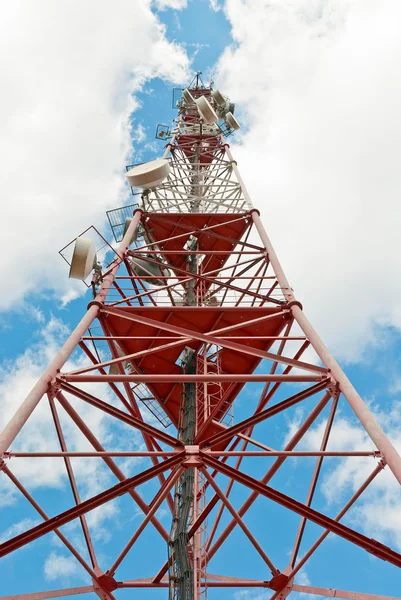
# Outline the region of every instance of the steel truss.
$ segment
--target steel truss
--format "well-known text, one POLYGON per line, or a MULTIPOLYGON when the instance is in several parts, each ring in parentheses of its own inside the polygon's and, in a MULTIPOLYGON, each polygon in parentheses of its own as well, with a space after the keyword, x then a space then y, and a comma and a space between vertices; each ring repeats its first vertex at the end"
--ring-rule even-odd
MULTIPOLYGON (((1 475, 11 482, 43 521, 0 544, 1 558, 53 531, 91 579, 91 585, 5 597, 1 600, 38 600, 93 592, 103 600, 118 598, 118 589, 169 588, 171 597, 198 599, 213 595, 214 588, 261 588, 271 591, 271 600, 285 598, 293 592, 366 600, 380 600, 384 596, 297 584, 295 577, 330 533, 397 567, 401 567, 400 553, 342 523, 343 518, 386 466, 401 484, 401 459, 367 407, 306 318, 301 305, 295 297, 262 224, 258 211, 254 209, 228 145, 216 127, 203 124, 193 108, 182 108, 176 133, 165 151, 172 167, 168 179, 153 192, 145 192, 114 258, 102 276, 101 286, 88 311, 0 435, 1 475), (64 461, 74 504, 50 517, 12 470, 17 461, 43 458, 64 461), (119 554, 101 568, 86 516, 91 510, 122 498, 130 500, 143 519, 128 532, 119 554), (371 474, 337 514, 330 516, 312 507, 322 480, 322 469, 332 460, 345 458, 372 460, 371 474), (246 523, 246 514, 260 497, 298 516, 289 562, 280 566, 258 531, 246 523), (238 525, 263 566, 260 579, 212 573, 213 561, 238 525), (40 403, 49 405, 60 449, 36 452, 18 448, 16 438, 40 403), (328 447, 339 404, 351 408, 372 441, 371 450, 333 451, 328 447), (151 575, 126 580, 118 575, 141 537, 152 530, 171 553, 156 566, 149 553, 151 575), (79 412, 84 404, 105 415, 109 423, 141 436, 141 445, 120 450, 104 447, 79 412), (94 457, 118 482, 83 500, 74 464, 94 457), (299 462, 315 460, 306 497, 301 501, 296 489, 280 490, 272 480, 295 456, 299 462), (292 414, 293 407, 303 407, 303 420, 281 448, 272 447, 267 434, 269 423, 292 414), (319 448, 296 449, 313 425, 325 423, 319 448), (75 424, 87 446, 70 449, 64 425, 66 418, 75 424), (77 547, 60 528, 78 519, 85 546, 77 547), (158 516, 162 507, 169 512, 174 528, 181 518, 180 544, 158 516), (239 395, 247 398, 247 411, 235 424, 229 416, 239 395), (308 548, 305 535, 308 522, 320 527, 321 533, 308 548), (124 457, 139 460, 135 474, 127 474, 119 462, 124 457), (239 507, 233 487, 245 487, 251 492, 239 507), (265 383, 258 397, 245 395, 251 382, 265 383), (249 466, 259 460, 268 465, 261 477, 249 466), (185 557, 190 574, 181 588, 180 571, 185 557), (79 367, 70 370, 68 361, 75 351, 80 351, 79 367), (135 259, 146 259, 149 271, 135 272, 135 259), (163 284, 156 287, 149 285, 156 266, 163 284), (145 500, 147 488, 154 495, 145 500)), ((210 95, 210 88, 193 88, 193 96, 210 95)), ((262 522, 269 527, 269 502, 262 522)))

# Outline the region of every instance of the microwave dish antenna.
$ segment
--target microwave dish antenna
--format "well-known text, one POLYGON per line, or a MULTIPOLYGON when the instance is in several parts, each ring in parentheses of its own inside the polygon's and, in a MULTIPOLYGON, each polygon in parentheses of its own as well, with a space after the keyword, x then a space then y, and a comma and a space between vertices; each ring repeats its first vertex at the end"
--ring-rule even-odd
POLYGON ((126 177, 130 186, 133 187, 138 187, 144 189, 153 189, 159 186, 170 173, 170 168, 168 160, 161 158, 163 159, 158 159, 135 166, 126 173, 126 177))
POLYGON ((195 100, 191 93, 190 93, 188 89, 184 89, 182 93, 182 98, 184 101, 188 106, 195 105, 195 100))
POLYGON ((213 99, 218 106, 224 107, 226 102, 225 98, 224 97, 218 89, 214 89, 216 90, 212 90, 211 95, 213 99))
POLYGON ((81 280, 85 280, 89 275, 97 263, 96 249, 94 242, 90 239, 82 237, 78 237, 75 242, 69 273, 69 278, 81 280))
MULTIPOLYGON (((401 572, 401 554, 384 543, 353 529, 354 521, 342 519, 355 502, 369 501, 371 485, 379 485, 393 473, 401 484, 401 457, 306 317, 286 277, 258 212, 254 207, 226 138, 240 128, 231 99, 203 83, 199 71, 184 91, 173 90, 173 103, 178 109, 169 141, 161 159, 125 168, 137 203, 107 212, 117 247, 111 244, 91 225, 59 251, 74 278, 82 279, 95 297, 77 326, 0 434, 0 470, 31 505, 25 513, 23 502, 5 516, 12 527, 0 546, 8 595, 0 600, 57 598, 90 593, 90 600, 122 600, 128 588, 151 599, 151 591, 167 600, 207 600, 231 596, 234 587, 247 597, 249 588, 273 600, 293 600, 300 594, 359 600, 397 600, 377 593, 399 588, 387 586, 391 567, 401 572), (25 564, 37 564, 40 537, 55 533, 89 575, 91 585, 49 591, 47 581, 37 592, 26 593, 25 564), (52 489, 54 516, 47 517, 36 497, 18 480, 17 457, 27 460, 54 460, 65 464, 64 477, 71 491, 52 489), (368 471, 334 519, 324 497, 340 466, 345 464, 350 475, 362 462, 368 471), (340 554, 351 556, 349 569, 324 568, 328 588, 302 584, 301 571, 328 535, 340 538, 336 555, 330 542, 319 556, 322 565, 330 554, 334 567, 345 567, 340 554), (86 514, 115 500, 119 515, 108 522, 108 531, 119 554, 109 558, 108 539, 92 541, 92 520, 86 514), (329 451, 343 415, 352 413, 358 437, 370 439, 369 446, 329 451), (54 423, 38 453, 33 451, 30 433, 43 419, 42 408, 47 401, 54 423), (98 421, 81 409, 83 402, 107 414, 105 434, 98 440, 98 421), (366 592, 346 591, 344 584, 357 571, 366 592), (121 531, 134 512, 141 519, 134 531, 121 531), (305 413, 288 437, 288 429, 300 405, 305 413), (82 529, 69 539, 60 532, 69 524, 82 529), (32 506, 43 519, 37 524, 19 525, 32 517, 32 506), (316 443, 306 452, 296 448, 312 435, 316 443), (70 426, 83 434, 71 448, 70 426), (374 581, 365 576, 385 562, 374 581), (11 564, 9 554, 25 549, 11 564), (91 476, 83 479, 90 456, 91 476), (36 410, 36 421, 24 427, 36 410), (171 512, 168 528, 162 516, 171 512), (234 534, 240 527, 247 540, 234 534), (323 531, 315 542, 315 527, 323 531), (250 561, 242 560, 249 547, 250 561), (104 273, 95 256, 105 263, 104 273), (240 408, 234 422, 233 409, 240 408), (81 501, 81 487, 87 497, 81 501)), ((297 224, 285 208, 279 216, 282 228, 297 224)), ((325 584, 318 561, 310 572, 325 584)), ((35 569, 33 580, 45 569, 35 569)))
POLYGON ((229 126, 230 128, 234 130, 238 130, 240 129, 240 125, 237 120, 230 111, 226 113, 225 118, 226 122, 229 126))
POLYGON ((208 124, 214 124, 218 120, 218 116, 209 102, 205 96, 200 96, 196 101, 197 108, 200 115, 204 120, 208 124))
MULTIPOLYGON (((129 261, 132 267, 136 274, 140 277, 145 278, 148 284, 155 286, 160 286, 165 285, 167 279, 163 279, 162 276, 167 277, 172 277, 169 269, 164 267, 160 267, 156 264, 146 259, 139 258, 135 257, 130 257, 129 261)), ((152 259, 153 257, 151 254, 148 258, 152 259)))

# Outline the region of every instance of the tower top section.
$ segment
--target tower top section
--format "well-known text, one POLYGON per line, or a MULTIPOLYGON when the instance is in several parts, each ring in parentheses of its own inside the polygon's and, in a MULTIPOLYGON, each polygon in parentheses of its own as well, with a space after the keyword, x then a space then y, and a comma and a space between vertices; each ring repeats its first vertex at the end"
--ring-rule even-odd
POLYGON ((201 72, 197 72, 191 82, 185 89, 177 88, 173 89, 173 108, 178 109, 178 116, 174 121, 176 125, 172 128, 167 125, 158 124, 155 138, 163 140, 170 139, 182 129, 189 135, 222 135, 226 138, 241 127, 234 115, 235 104, 219 90, 213 87, 213 80, 206 86, 201 79, 201 72))
POLYGON ((213 81, 208 86, 204 85, 198 72, 187 88, 173 91, 173 102, 178 113, 172 129, 164 125, 158 125, 156 135, 160 139, 168 140, 164 154, 161 158, 145 164, 128 165, 126 175, 133 194, 138 200, 138 204, 145 212, 184 213, 222 212, 229 213, 243 212, 252 208, 225 139, 241 127, 234 116, 235 104, 219 90, 213 87, 213 81))

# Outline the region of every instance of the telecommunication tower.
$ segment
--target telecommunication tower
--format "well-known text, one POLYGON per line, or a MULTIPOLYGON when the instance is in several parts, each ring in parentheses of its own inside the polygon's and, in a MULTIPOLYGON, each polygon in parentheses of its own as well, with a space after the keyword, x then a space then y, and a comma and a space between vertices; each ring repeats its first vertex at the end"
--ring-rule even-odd
POLYGON ((87 312, 0 435, 1 476, 12 482, 42 520, 38 524, 0 543, 1 558, 53 531, 87 574, 90 585, 2 597, 25 600, 70 597, 91 592, 103 600, 125 598, 124 589, 139 599, 145 588, 172 600, 193 600, 222 597, 235 589, 262 589, 273 600, 283 600, 294 592, 360 600, 377 600, 385 597, 298 583, 296 576, 330 533, 397 567, 401 567, 401 554, 341 522, 369 485, 386 467, 401 484, 401 458, 309 322, 292 290, 241 177, 228 142, 239 126, 230 100, 211 85, 203 85, 199 72, 186 90, 174 90, 174 104, 179 111, 173 127, 158 125, 156 136, 168 143, 161 159, 127 167, 127 178, 137 201, 131 206, 109 211, 108 216, 118 247, 111 245, 91 227, 60 252, 70 264, 70 276, 87 282, 94 295, 87 312), (74 502, 54 515, 48 515, 13 470, 13 463, 44 458, 64 461, 74 502), (323 468, 333 460, 358 460, 362 457, 372 463, 370 474, 337 515, 329 516, 313 507, 321 485, 323 468), (116 529, 118 540, 125 539, 118 553, 105 565, 107 553, 97 551, 87 516, 94 509, 124 499, 116 529), (330 437, 340 404, 352 411, 371 440, 371 449, 331 451, 330 437), (40 403, 48 403, 59 446, 40 452, 20 449, 25 425, 40 403), (111 486, 83 500, 76 464, 93 459, 115 479, 111 486), (222 548, 231 546, 235 528, 242 530, 245 542, 231 551, 237 555, 254 551, 261 565, 259 578, 247 575, 248 561, 244 561, 244 572, 232 572, 229 562, 214 562, 222 548), (88 421, 80 417, 80 405, 89 405, 107 416, 109 427, 130 432, 122 437, 124 448, 113 449, 112 442, 100 442, 88 421), (279 476, 290 461, 311 466, 306 488, 281 487, 279 476), (275 443, 276 419, 293 414, 294 407, 303 407, 303 418, 279 448, 275 443), (128 562, 139 541, 151 533, 145 564, 128 562), (320 445, 312 449, 299 445, 316 423, 323 423, 320 445), (63 424, 68 418, 82 434, 83 448, 71 447, 63 424), (62 527, 77 520, 85 543, 76 546, 62 527), (282 535, 269 536, 277 518, 283 518, 282 535), (165 560, 157 563, 155 538, 165 549, 165 560), (276 554, 287 538, 293 540, 287 554, 276 554), (247 514, 256 502, 260 510, 248 525, 247 514), (233 421, 233 408, 240 398, 240 418, 233 421), (135 510, 142 515, 138 526, 129 518, 135 510), (295 527, 284 534, 284 522, 295 527))

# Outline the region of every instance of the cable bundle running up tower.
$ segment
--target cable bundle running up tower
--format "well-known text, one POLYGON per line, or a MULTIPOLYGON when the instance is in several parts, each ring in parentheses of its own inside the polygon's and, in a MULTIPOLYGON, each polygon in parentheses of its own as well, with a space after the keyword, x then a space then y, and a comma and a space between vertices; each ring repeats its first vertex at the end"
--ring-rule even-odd
POLYGON ((0 600, 39 600, 91 593, 104 600, 124 599, 124 589, 139 597, 142 589, 161 590, 172 600, 232 597, 232 589, 263 589, 271 600, 283 600, 294 592, 361 600, 382 600, 386 596, 333 589, 342 573, 333 570, 325 588, 299 582, 299 573, 331 532, 362 560, 369 554, 400 569, 401 554, 344 523, 348 512, 386 466, 401 484, 401 458, 311 325, 292 290, 241 177, 227 141, 239 127, 232 101, 211 85, 205 86, 197 73, 190 86, 173 94, 178 114, 174 128, 159 124, 156 136, 168 143, 161 159, 127 167, 126 176, 137 203, 107 213, 118 250, 92 226, 60 251, 70 266, 70 276, 84 281, 94 294, 85 315, 0 435, 1 475, 39 516, 40 522, 0 543, 0 558, 41 539, 52 531, 80 566, 89 584, 17 596, 2 596, 0 600), (44 509, 12 467, 25 460, 63 461, 72 492, 67 506, 65 493, 58 514, 53 514, 54 505, 44 509), (318 502, 324 478, 334 463, 363 460, 370 474, 337 514, 323 513, 318 502), (351 413, 371 439, 371 449, 331 450, 330 438, 340 408, 351 413), (38 452, 24 444, 25 423, 34 418, 39 404, 47 404, 58 447, 38 452), (119 508, 118 524, 109 531, 114 546, 103 547, 92 536, 88 513, 111 502, 119 508), (78 461, 95 460, 99 481, 107 482, 100 491, 82 494, 84 484, 78 461), (93 429, 91 415, 102 415, 108 432, 102 441, 93 429), (71 540, 68 523, 80 528, 81 543, 71 540), (321 437, 317 447, 305 446, 309 432, 321 437), (298 408, 302 408, 302 419, 289 429, 298 408), (141 513, 140 525, 131 519, 132 510, 141 513), (79 432, 82 445, 71 434, 71 428, 79 432), (244 538, 238 547, 238 529, 244 538))

